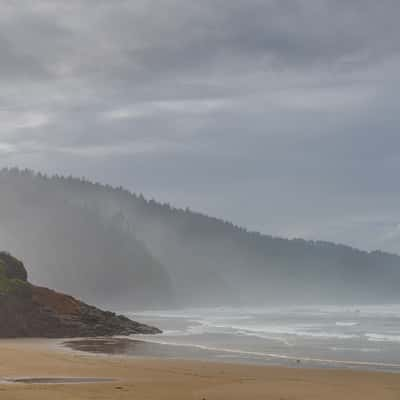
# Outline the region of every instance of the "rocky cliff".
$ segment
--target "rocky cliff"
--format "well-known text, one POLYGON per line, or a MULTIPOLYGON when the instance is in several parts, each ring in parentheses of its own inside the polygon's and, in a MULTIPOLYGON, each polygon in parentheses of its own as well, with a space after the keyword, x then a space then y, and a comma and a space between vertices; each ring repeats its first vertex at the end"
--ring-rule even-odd
POLYGON ((158 329, 132 321, 125 317, 90 306, 70 296, 56 292, 52 290, 32 285, 28 281, 27 272, 23 264, 8 253, 0 252, 0 337, 6 338, 15 337, 77 337, 143 334, 151 334, 160 333, 158 329))

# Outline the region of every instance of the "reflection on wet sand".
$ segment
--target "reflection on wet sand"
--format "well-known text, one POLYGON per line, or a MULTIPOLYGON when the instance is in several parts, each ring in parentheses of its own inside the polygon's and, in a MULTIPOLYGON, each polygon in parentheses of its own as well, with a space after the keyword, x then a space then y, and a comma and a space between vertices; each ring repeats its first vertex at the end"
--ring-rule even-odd
POLYGON ((222 354, 214 350, 204 348, 188 346, 178 346, 144 341, 135 339, 117 337, 119 338, 95 338, 71 340, 63 342, 63 345, 75 351, 82 351, 96 354, 119 355, 156 358, 175 358, 207 360, 214 360, 222 354))
POLYGON ((11 383, 34 384, 71 384, 88 383, 92 383, 111 382, 115 379, 105 378, 79 377, 26 377, 24 378, 2 379, 1 382, 6 383, 11 383))
POLYGON ((62 344, 74 350, 100 354, 109 354, 118 355, 122 354, 129 355, 138 354, 140 350, 144 350, 148 347, 148 343, 136 340, 132 340, 127 338, 93 338, 89 339, 84 339, 67 341, 62 344))

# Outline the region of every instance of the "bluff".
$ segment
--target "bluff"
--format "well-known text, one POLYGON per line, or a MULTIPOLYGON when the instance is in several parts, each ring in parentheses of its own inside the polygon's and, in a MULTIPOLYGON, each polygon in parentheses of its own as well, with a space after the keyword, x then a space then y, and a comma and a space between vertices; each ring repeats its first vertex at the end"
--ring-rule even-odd
POLYGON ((47 288, 36 286, 28 282, 28 275, 23 263, 7 253, 0 251, 0 337, 4 338, 17 337, 82 337, 139 334, 150 334, 161 333, 158 329, 131 320, 125 317, 112 312, 104 311, 80 301, 71 296, 60 293, 47 288))

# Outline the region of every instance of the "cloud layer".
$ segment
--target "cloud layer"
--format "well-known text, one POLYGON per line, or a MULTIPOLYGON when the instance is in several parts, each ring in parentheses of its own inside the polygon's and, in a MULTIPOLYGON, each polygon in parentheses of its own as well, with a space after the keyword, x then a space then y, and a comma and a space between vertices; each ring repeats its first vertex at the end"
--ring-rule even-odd
POLYGON ((367 249, 380 248, 400 252, 398 171, 400 167, 399 102, 400 38, 400 3, 396 0, 325 0, 203 0, 148 0, 26 1, 10 2, 3 0, 0 22, 0 164, 34 168, 50 172, 73 174, 128 187, 159 199, 220 216, 256 230, 278 235, 320 238, 348 243, 367 249))

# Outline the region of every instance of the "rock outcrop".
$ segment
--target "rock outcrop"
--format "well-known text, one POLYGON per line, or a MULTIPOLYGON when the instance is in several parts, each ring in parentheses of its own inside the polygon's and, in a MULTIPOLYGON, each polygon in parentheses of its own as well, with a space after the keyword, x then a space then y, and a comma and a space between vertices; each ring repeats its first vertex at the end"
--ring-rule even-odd
POLYGON ((139 334, 150 334, 161 333, 158 329, 131 320, 123 316, 110 312, 101 310, 97 308, 86 304, 70 296, 45 288, 32 285, 28 282, 27 273, 24 264, 7 253, 0 252, 0 337, 4 338, 19 337, 46 337, 50 338, 65 337, 82 337, 139 334))

